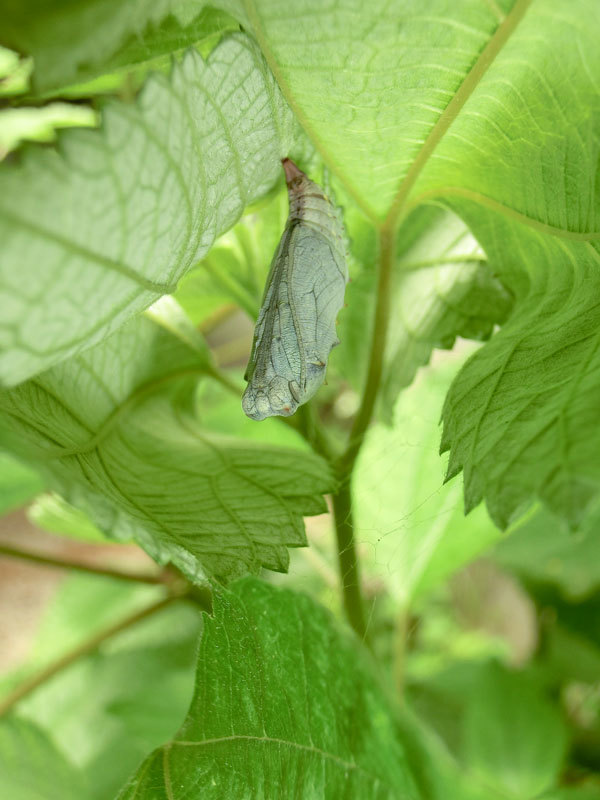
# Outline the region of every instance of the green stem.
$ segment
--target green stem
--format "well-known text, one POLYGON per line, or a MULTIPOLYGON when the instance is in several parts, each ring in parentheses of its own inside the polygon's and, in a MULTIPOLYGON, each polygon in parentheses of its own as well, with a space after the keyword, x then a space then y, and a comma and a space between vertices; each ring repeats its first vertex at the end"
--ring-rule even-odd
POLYGON ((339 565, 345 610, 350 624, 361 638, 365 638, 366 630, 364 607, 361 591, 358 560, 355 546, 351 500, 351 476, 356 459, 372 417, 383 371, 383 357, 388 329, 392 272, 394 258, 395 230, 392 224, 380 228, 380 250, 377 294, 368 372, 360 405, 354 420, 346 450, 336 464, 340 487, 333 497, 334 516, 337 540, 339 565))
POLYGON ((131 615, 96 634, 86 641, 71 650, 29 678, 7 695, 0 704, 0 717, 6 714, 20 701, 50 679, 79 659, 97 650, 103 642, 124 630, 160 611, 175 601, 181 599, 187 592, 187 590, 174 593, 131 615))
POLYGON ((299 420, 299 424, 297 429, 310 445, 314 451, 329 461, 333 463, 335 456, 334 448, 328 437, 325 429, 316 415, 314 404, 310 402, 301 406, 297 413, 299 420))
POLYGON ((0 545, 0 556, 17 558, 49 567, 79 571, 121 580, 148 584, 163 585, 169 583, 169 578, 164 570, 155 574, 131 573, 71 561, 26 551, 5 545, 0 545))
POLYGON ((391 225, 382 227, 380 231, 380 247, 378 281, 373 331, 370 348, 369 367, 361 402, 352 427, 347 448, 342 456, 338 465, 342 479, 346 479, 351 473, 366 432, 371 420, 382 377, 384 353, 389 321, 392 270, 395 254, 395 228, 391 225))
POLYGON ((360 580, 359 564, 356 552, 354 537, 351 502, 350 482, 344 481, 337 492, 332 498, 337 542, 339 566, 345 612, 350 624, 360 638, 364 640, 366 636, 366 626, 364 608, 360 580))

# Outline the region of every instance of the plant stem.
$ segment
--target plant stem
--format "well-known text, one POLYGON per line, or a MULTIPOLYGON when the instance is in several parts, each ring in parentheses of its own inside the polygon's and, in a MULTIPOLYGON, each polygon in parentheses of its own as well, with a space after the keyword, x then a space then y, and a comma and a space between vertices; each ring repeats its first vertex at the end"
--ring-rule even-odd
POLYGON ((153 574, 144 574, 130 573, 71 561, 26 551, 5 545, 0 545, 0 556, 23 559, 41 565, 56 568, 74 570, 131 582, 161 585, 168 584, 169 580, 164 571, 153 574))
POLYGON ((103 642, 129 627, 158 612, 175 601, 181 599, 187 591, 172 593, 151 605, 129 616, 117 623, 103 630, 65 654, 32 676, 7 695, 0 703, 0 717, 6 714, 21 700, 47 681, 79 659, 98 649, 103 642))
POLYGON ((378 281, 374 324, 370 348, 369 367, 361 402, 352 427, 347 447, 338 464, 340 474, 343 479, 350 475, 356 458, 371 420, 382 377, 384 353, 388 328, 392 274, 395 252, 395 227, 384 225, 380 230, 380 247, 378 281))
POLYGON ((301 406, 297 413, 299 421, 298 430, 301 434, 311 446, 314 451, 330 462, 334 461, 334 448, 327 435, 326 431, 315 413, 314 403, 310 402, 301 406))
POLYGON ((332 497, 337 543, 339 566, 345 612, 350 624, 360 638, 364 640, 366 636, 366 627, 363 600, 361 591, 359 566, 354 541, 350 485, 349 481, 344 481, 336 494, 332 497))
POLYGON ((392 272, 394 260, 395 228, 391 223, 380 228, 380 249, 377 294, 368 372, 360 405, 354 420, 346 450, 336 464, 340 487, 333 501, 340 573, 345 610, 350 623, 359 636, 364 639, 366 634, 365 614, 361 590, 358 560, 355 546, 350 488, 352 471, 366 432, 371 420, 382 377, 384 352, 388 328, 392 272))

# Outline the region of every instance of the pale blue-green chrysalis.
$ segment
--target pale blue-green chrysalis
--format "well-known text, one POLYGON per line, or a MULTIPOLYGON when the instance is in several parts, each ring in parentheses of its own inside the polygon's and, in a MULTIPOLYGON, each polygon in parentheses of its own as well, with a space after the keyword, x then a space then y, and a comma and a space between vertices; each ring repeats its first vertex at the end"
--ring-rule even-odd
POLYGON ((347 273, 345 240, 341 213, 325 194, 319 185, 312 181, 288 158, 282 162, 286 177, 290 208, 288 220, 272 262, 255 330, 252 350, 245 376, 248 383, 242 399, 242 406, 246 415, 255 420, 277 415, 288 416, 313 396, 324 380, 330 350, 338 343, 335 326, 337 315, 343 304, 347 273))

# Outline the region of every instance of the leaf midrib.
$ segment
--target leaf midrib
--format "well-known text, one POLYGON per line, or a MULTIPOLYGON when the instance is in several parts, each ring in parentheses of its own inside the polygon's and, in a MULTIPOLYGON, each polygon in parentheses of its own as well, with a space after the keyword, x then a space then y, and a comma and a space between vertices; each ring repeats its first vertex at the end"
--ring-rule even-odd
POLYGON ((254 742, 258 742, 280 746, 283 745, 295 749, 315 754, 333 762, 345 770, 353 770, 362 773, 375 783, 377 782, 384 783, 381 777, 373 774, 366 770, 357 763, 346 761, 341 757, 313 745, 304 745, 290 740, 267 736, 262 737, 258 736, 238 734, 234 734, 229 736, 220 737, 198 741, 175 740, 171 742, 169 746, 199 747, 208 745, 225 743, 233 741, 244 740, 254 742))
POLYGON ((407 199, 418 177, 424 168, 433 152, 475 89, 522 19, 533 0, 517 0, 510 12, 506 15, 464 79, 459 88, 434 125, 407 173, 400 184, 386 216, 383 220, 363 198, 358 190, 339 167, 331 154, 321 141, 312 125, 296 102, 289 85, 283 76, 266 38, 254 0, 243 0, 243 4, 263 54, 292 110, 330 170, 343 184, 358 206, 378 229, 394 230, 403 214, 407 199))
POLYGON ((407 199, 417 179, 434 151, 463 107, 518 25, 531 4, 532 0, 518 0, 494 33, 435 124, 429 134, 399 187, 383 225, 393 229, 402 214, 407 199))
POLYGON ((454 186, 446 186, 425 192, 413 199, 406 207, 406 213, 424 203, 435 205, 435 200, 440 198, 453 196, 470 200, 477 204, 488 208, 507 218, 512 219, 543 234, 569 240, 587 242, 600 240, 600 231, 576 231, 551 225, 527 215, 491 197, 464 187, 454 186))

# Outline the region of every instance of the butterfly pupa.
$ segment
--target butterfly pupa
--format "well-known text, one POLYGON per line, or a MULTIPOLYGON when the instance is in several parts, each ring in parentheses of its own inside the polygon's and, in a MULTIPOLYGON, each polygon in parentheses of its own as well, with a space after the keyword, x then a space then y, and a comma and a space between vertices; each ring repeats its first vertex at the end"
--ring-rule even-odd
POLYGON ((245 415, 257 421, 273 415, 289 416, 312 397, 323 382, 331 349, 338 344, 335 326, 337 314, 343 305, 345 288, 348 279, 345 237, 340 211, 325 194, 319 185, 309 179, 290 159, 282 160, 288 189, 289 213, 285 228, 272 261, 255 329, 251 354, 244 378, 248 384, 241 400, 245 415))

